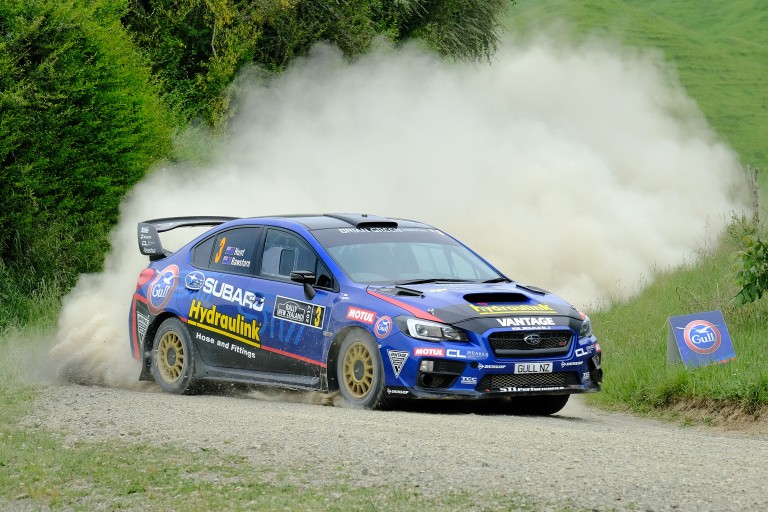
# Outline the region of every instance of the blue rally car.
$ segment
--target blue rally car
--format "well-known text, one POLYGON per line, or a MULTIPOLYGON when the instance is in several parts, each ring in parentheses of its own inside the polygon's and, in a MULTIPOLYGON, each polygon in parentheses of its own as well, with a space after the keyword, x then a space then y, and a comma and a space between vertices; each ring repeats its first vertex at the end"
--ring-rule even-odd
POLYGON ((189 394, 200 391, 205 381, 242 383, 331 392, 338 390, 351 405, 373 409, 389 406, 394 398, 460 399, 507 398, 514 411, 525 414, 554 414, 564 407, 570 394, 599 391, 602 378, 601 351, 588 317, 559 297, 541 289, 513 282, 462 243, 436 228, 419 222, 360 214, 324 214, 250 218, 186 217, 151 220, 137 224, 139 249, 151 262, 140 274, 131 305, 129 323, 132 355, 143 363, 140 380, 155 380, 165 392, 189 394), (215 226, 174 253, 164 250, 158 233, 184 226, 215 226))

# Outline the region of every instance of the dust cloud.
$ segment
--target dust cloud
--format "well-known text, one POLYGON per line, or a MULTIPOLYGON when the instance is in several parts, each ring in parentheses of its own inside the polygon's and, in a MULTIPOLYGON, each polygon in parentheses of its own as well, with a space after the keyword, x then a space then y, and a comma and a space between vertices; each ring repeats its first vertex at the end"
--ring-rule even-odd
MULTIPOLYGON (((346 62, 335 49, 322 45, 272 81, 252 80, 246 72, 237 84, 242 90, 228 140, 217 144, 207 166, 173 165, 156 169, 125 199, 103 274, 83 276, 63 305, 56 347, 51 351, 60 375, 74 381, 126 387, 137 386, 138 364, 129 357, 128 310, 138 274, 147 262, 137 251, 136 222, 152 218, 193 215, 252 216, 291 213, 361 212, 421 220, 446 230, 481 253, 513 279, 551 289, 579 306, 628 293, 618 283, 649 282, 655 269, 682 264, 703 241, 706 227, 716 225, 742 203, 741 170, 735 155, 708 126, 698 110, 657 55, 596 43, 569 45, 547 40, 516 42, 509 39, 490 63, 446 63, 414 46, 394 50, 385 46, 353 63, 346 62)), ((167 233, 178 243, 191 237, 188 231, 167 233)))

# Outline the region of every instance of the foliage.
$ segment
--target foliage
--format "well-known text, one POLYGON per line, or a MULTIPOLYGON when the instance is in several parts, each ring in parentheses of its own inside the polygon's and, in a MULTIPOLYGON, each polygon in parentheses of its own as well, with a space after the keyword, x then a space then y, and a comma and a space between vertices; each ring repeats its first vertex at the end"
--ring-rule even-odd
POLYGON ((737 266, 736 281, 741 288, 734 300, 739 305, 753 302, 761 298, 768 290, 768 242, 754 235, 746 235, 743 240, 743 249, 734 254, 737 266))
MULTIPOLYGON (((118 216, 118 205, 124 193, 143 176, 149 165, 169 152, 173 121, 161 102, 146 65, 120 23, 121 12, 111 0, 84 2, 49 0, 14 0, 0 3, 0 182, 3 190, 0 194, 0 269, 10 281, 4 288, 17 290, 19 296, 32 296, 47 285, 67 289, 79 273, 99 270, 108 244, 108 232, 118 216)), ((10 307, 2 296, 0 328, 7 322, 10 307)))
POLYGON ((125 24, 151 60, 154 72, 161 77, 168 100, 189 119, 199 116, 214 126, 222 126, 232 113, 226 90, 239 70, 247 63, 254 63, 270 74, 282 71, 294 57, 305 55, 314 42, 325 41, 334 44, 350 59, 369 51, 376 37, 383 37, 393 42, 419 37, 441 54, 457 58, 486 58, 496 49, 499 17, 512 0, 356 0, 341 2, 337 0, 265 0, 258 2, 243 0, 133 0, 124 18, 125 24))

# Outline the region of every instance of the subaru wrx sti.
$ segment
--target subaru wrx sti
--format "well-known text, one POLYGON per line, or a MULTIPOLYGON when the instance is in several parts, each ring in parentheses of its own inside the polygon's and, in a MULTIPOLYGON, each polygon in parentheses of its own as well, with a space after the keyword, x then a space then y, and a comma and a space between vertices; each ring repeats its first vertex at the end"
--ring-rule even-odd
POLYGON ((151 220, 137 224, 140 253, 149 257, 149 266, 140 272, 129 315, 130 341, 133 357, 142 362, 141 380, 155 380, 165 392, 184 394, 199 392, 207 382, 226 382, 340 393, 351 405, 372 409, 390 406, 394 399, 502 399, 523 414, 554 414, 563 408, 571 394, 599 391, 602 379, 601 350, 588 317, 565 300, 540 288, 515 282, 459 241, 433 226, 413 221, 362 214, 329 214, 248 218, 212 217, 183 217, 151 220), (173 253, 163 247, 159 233, 186 226, 213 226, 173 253))

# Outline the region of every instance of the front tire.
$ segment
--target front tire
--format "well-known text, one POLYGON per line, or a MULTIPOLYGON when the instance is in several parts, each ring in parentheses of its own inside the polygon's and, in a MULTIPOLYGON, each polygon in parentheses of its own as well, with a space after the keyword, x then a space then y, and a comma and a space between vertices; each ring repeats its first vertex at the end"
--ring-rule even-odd
POLYGON ((152 352, 151 369, 152 374, 156 381, 165 392, 176 394, 192 394, 198 392, 199 388, 195 375, 195 354, 188 331, 185 325, 176 318, 169 318, 162 323, 154 338, 154 343, 152 352))
POLYGON ((511 413, 518 415, 549 416, 556 413, 563 409, 567 403, 570 395, 565 394, 563 395, 551 395, 529 396, 515 397, 511 398, 511 413))
POLYGON ((384 374, 383 367, 377 346, 370 336, 360 331, 353 331, 346 336, 341 345, 338 356, 336 368, 340 392, 347 402, 356 408, 379 409, 387 406, 384 394, 384 374))

